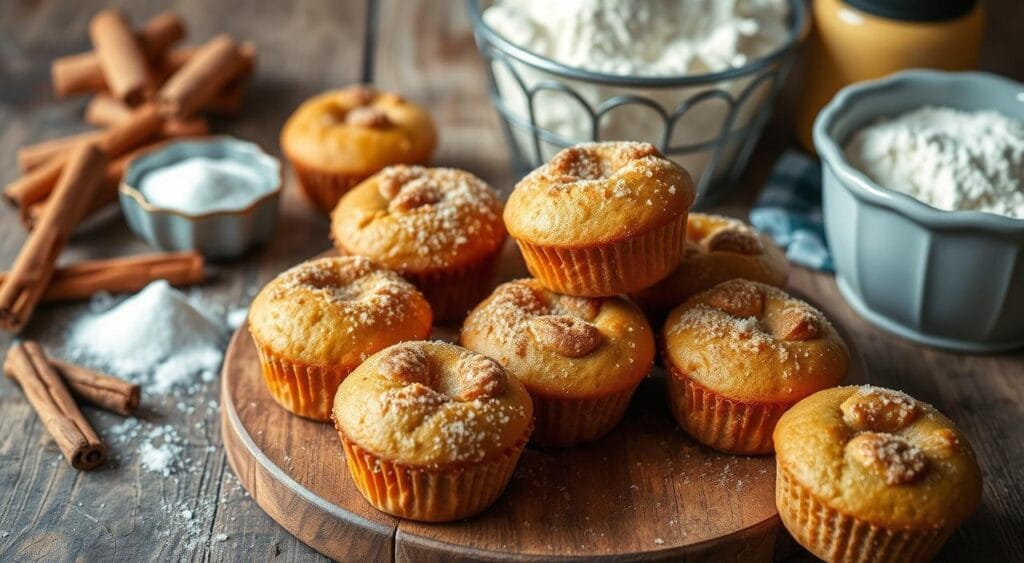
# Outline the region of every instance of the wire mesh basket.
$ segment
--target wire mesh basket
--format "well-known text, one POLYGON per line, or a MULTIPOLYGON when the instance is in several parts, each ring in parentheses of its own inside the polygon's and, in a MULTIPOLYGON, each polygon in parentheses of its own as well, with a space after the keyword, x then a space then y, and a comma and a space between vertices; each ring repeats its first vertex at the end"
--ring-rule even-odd
POLYGON ((797 49, 807 33, 808 25, 804 0, 790 0, 788 35, 784 43, 771 52, 744 65, 714 73, 676 77, 623 76, 598 73, 567 66, 513 44, 487 25, 483 17, 486 0, 467 0, 477 46, 487 62, 490 98, 500 117, 515 169, 522 175, 544 163, 563 148, 580 142, 606 140, 649 141, 691 173, 698 187, 698 204, 705 206, 723 197, 735 186, 770 115, 772 106, 796 57, 797 49))

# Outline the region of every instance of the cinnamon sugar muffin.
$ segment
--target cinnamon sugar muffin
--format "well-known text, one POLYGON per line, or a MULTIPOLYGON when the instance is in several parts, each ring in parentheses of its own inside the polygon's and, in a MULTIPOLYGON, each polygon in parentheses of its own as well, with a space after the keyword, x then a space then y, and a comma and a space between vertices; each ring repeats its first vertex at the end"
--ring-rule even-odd
POLYGON ((508 483, 531 431, 532 408, 530 398, 523 386, 494 360, 451 344, 440 342, 410 342, 392 346, 370 357, 340 385, 335 399, 333 417, 344 448, 348 467, 356 487, 373 507, 398 517, 433 522, 461 519, 482 511, 496 500, 508 483))
POLYGON ((430 306, 416 288, 395 273, 361 257, 335 257, 308 261, 283 272, 262 289, 252 303, 249 313, 249 330, 257 348, 264 379, 270 393, 277 402, 294 414, 322 421, 329 420, 334 393, 341 381, 368 356, 394 343, 425 338, 430 334, 432 320, 430 306))
POLYGON ((281 133, 282 150, 295 170, 301 187, 311 202, 324 212, 330 212, 341 196, 353 186, 387 166, 395 164, 424 164, 428 162, 436 145, 437 135, 431 119, 421 107, 406 100, 399 95, 359 85, 323 93, 304 102, 287 121, 281 133))
POLYGON ((563 294, 583 296, 609 296, 641 290, 664 278, 679 265, 684 253, 687 214, 695 198, 695 190, 690 176, 684 169, 664 157, 651 144, 628 142, 583 143, 563 150, 518 183, 508 200, 504 213, 505 224, 521 250, 531 273, 549 289, 563 294))
POLYGON ((483 181, 468 172, 454 169, 394 165, 368 179, 342 198, 332 215, 331 234, 336 247, 341 253, 366 256, 400 273, 417 286, 431 304, 437 320, 460 319, 473 306, 486 296, 492 285, 497 259, 506 235, 501 218, 501 202, 496 191, 483 181))
POLYGON ((723 452, 749 454, 764 454, 773 452, 772 432, 780 416, 797 401, 817 391, 840 384, 847 374, 849 354, 845 344, 832 326, 818 310, 774 287, 746 280, 730 280, 691 298, 670 313, 664 327, 665 359, 669 403, 674 416, 682 428, 703 444, 723 452))
POLYGON ((634 390, 649 371, 655 355, 653 334, 641 311, 621 297, 601 298, 570 297, 547 291, 536 279, 523 279, 502 284, 467 317, 461 332, 461 343, 468 348, 496 359, 524 384, 534 401, 535 425, 532 442, 544 446, 568 446, 598 439, 612 430, 622 419, 634 390))
POLYGON ((974 452, 962 433, 933 407, 897 391, 868 386, 825 389, 801 401, 783 415, 775 429, 777 475, 776 498, 781 519, 794 538, 815 555, 829 561, 856 562, 910 562, 931 560, 957 526, 967 519, 979 504, 983 483, 974 452))
POLYGON ((789 277, 789 264, 784 254, 771 239, 740 220, 722 216, 699 213, 690 213, 687 222, 687 242, 685 255, 678 267, 666 278, 652 286, 632 294, 631 298, 651 313, 666 312, 694 295, 730 279, 746 279, 777 287, 784 288, 789 277))

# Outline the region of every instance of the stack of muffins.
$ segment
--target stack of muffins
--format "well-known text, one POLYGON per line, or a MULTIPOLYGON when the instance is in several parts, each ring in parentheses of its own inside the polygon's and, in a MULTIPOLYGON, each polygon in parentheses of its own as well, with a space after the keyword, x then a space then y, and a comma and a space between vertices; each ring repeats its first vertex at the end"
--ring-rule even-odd
MULTIPOLYGON (((770 241, 740 221, 689 212, 696 193, 688 173, 646 143, 589 143, 566 149, 518 183, 503 209, 496 190, 466 171, 402 164, 385 167, 340 195, 332 214, 332 238, 341 257, 317 259, 283 273, 259 293, 250 310, 250 326, 271 395, 289 411, 315 420, 334 420, 354 483, 371 505, 389 514, 424 521, 448 521, 473 515, 493 503, 505 488, 525 446, 568 447, 602 438, 621 422, 637 385, 651 372, 658 347, 667 373, 665 391, 670 411, 682 429, 704 445, 730 454, 777 454, 779 511, 794 537, 818 556, 838 560, 928 558, 972 511, 980 497, 980 478, 974 455, 963 436, 933 408, 892 390, 842 386, 850 360, 846 344, 821 312, 783 291, 789 274, 785 257, 770 241), (517 243, 533 278, 514 280, 492 289, 495 267, 507 232, 517 243), (460 321, 460 345, 426 341, 434 320, 460 321)), ((360 121, 332 114, 331 123, 360 121)))

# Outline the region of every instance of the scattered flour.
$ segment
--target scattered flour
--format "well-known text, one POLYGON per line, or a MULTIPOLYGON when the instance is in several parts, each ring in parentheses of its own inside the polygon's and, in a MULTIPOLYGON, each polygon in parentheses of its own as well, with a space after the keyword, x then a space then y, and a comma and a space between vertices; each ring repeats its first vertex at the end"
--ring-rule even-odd
POLYGON ((1024 122, 993 111, 962 111, 951 108, 926 106, 870 125, 855 134, 845 148, 846 155, 851 164, 883 187, 910 195, 925 203, 944 210, 973 210, 1024 219, 1024 122))
POLYGON ((64 351, 68 357, 127 379, 141 383, 145 394, 164 394, 176 387, 194 383, 197 377, 211 381, 220 367, 225 328, 220 321, 201 312, 181 293, 170 286, 166 281, 161 280, 152 283, 140 292, 116 306, 104 311, 93 300, 92 313, 77 320, 69 327, 64 351))

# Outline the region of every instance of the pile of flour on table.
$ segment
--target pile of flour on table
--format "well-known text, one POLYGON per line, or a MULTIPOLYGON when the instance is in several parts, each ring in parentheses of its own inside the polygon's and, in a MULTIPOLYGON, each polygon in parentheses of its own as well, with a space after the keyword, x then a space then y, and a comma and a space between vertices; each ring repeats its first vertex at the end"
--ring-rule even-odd
POLYGON ((161 279, 150 284, 140 292, 112 308, 91 313, 79 319, 69 327, 64 351, 70 359, 140 384, 144 394, 166 394, 176 387, 194 384, 198 378, 208 382, 214 379, 222 361, 226 328, 222 321, 197 309, 187 297, 161 279))
POLYGON ((853 166, 866 174, 882 187, 908 194, 927 204, 943 210, 973 210, 1024 219, 1024 122, 993 111, 963 111, 951 108, 927 106, 869 125, 856 133, 845 148, 846 157, 853 166))
MULTIPOLYGON (((187 297, 161 279, 152 283, 138 293, 116 304, 108 293, 95 295, 87 313, 73 321, 67 329, 60 356, 75 362, 141 384, 144 406, 157 407, 172 404, 185 416, 200 410, 199 416, 215 417, 219 409, 215 401, 197 401, 191 398, 216 379, 222 360, 228 325, 210 311, 213 306, 187 297)), ((203 457, 212 455, 213 445, 198 450, 187 442, 183 433, 173 424, 143 415, 126 419, 102 432, 115 443, 135 448, 135 460, 145 470, 167 477, 179 471, 197 472, 203 457)))

